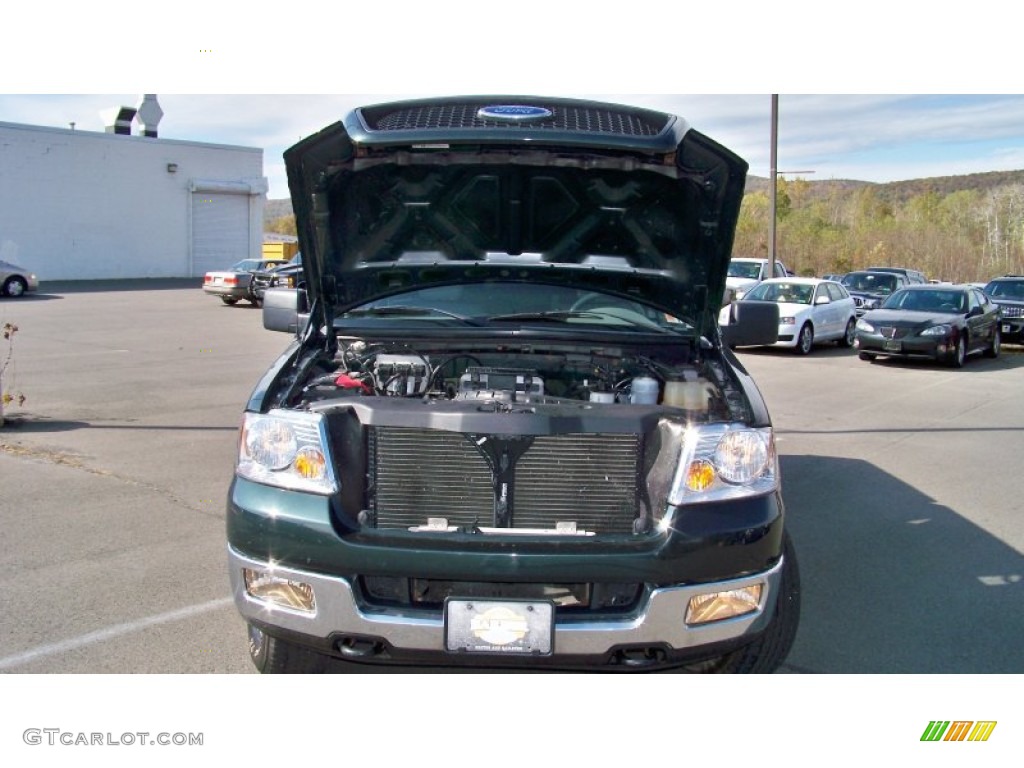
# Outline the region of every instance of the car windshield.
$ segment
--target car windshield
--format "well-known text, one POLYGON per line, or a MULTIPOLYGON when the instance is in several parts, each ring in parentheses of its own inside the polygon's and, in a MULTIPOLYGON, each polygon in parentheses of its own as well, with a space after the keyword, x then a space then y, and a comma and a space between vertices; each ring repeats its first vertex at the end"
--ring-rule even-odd
POLYGON ((510 323, 560 323, 632 330, 680 331, 692 329, 692 323, 628 298, 562 286, 515 283, 488 282, 429 287, 405 292, 376 300, 349 310, 341 317, 354 318, 371 317, 388 321, 410 319, 449 323, 454 320, 466 325, 481 326, 492 324, 505 326, 510 323))
POLYGON ((925 312, 958 313, 966 312, 966 295, 962 292, 957 291, 923 290, 901 290, 889 297, 882 306, 886 309, 896 309, 925 312))
POLYGON ((260 268, 265 263, 260 260, 254 259, 245 259, 234 264, 230 269, 237 272, 244 272, 253 271, 260 268))
POLYGON ((745 296, 743 300, 752 300, 799 304, 810 304, 813 296, 814 286, 809 284, 785 282, 766 282, 757 286, 745 296))
POLYGON ((1005 280, 1007 281, 994 281, 989 283, 984 289, 985 293, 994 298, 999 298, 1020 300, 1024 301, 1024 280, 1014 281, 1005 280))
POLYGON ((753 262, 731 261, 729 265, 727 275, 730 277, 736 277, 750 279, 756 279, 760 276, 761 266, 761 262, 753 262))
POLYGON ((896 287, 897 279, 893 274, 875 274, 862 272, 848 274, 842 280, 842 284, 850 290, 885 295, 891 294, 896 287))

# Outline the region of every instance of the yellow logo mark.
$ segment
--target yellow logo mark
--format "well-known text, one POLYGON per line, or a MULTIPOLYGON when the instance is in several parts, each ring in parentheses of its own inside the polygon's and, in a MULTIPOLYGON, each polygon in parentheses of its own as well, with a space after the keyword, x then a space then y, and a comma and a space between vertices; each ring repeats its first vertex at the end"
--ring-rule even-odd
POLYGON ((501 646, 520 640, 528 633, 528 624, 525 618, 507 607, 499 606, 490 609, 471 620, 471 631, 475 637, 488 643, 501 646))

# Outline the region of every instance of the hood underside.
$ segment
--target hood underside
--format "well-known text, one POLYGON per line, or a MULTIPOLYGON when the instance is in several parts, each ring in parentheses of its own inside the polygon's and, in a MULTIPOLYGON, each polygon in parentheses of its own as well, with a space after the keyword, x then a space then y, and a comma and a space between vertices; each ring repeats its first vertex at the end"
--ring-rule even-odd
POLYGON ((670 115, 615 105, 561 99, 503 96, 424 100, 364 107, 286 151, 285 160, 310 298, 327 317, 377 298, 420 287, 498 280, 566 285, 626 296, 682 317, 696 318, 718 312, 747 170, 747 163, 670 115))

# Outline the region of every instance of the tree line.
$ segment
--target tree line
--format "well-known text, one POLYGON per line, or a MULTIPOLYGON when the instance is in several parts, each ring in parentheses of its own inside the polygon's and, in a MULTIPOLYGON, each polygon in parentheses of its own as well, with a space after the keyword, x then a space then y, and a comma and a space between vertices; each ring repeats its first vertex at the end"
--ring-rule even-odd
MULTIPOLYGON (((908 195, 897 195, 887 185, 828 183, 779 178, 776 205, 776 257, 795 273, 807 276, 846 272, 870 266, 899 266, 918 269, 931 278, 956 282, 984 281, 1001 274, 1024 274, 1024 183, 1016 181, 1000 185, 942 191, 927 188, 908 195)), ((745 194, 733 250, 734 256, 768 256, 770 197, 764 185, 745 194)))

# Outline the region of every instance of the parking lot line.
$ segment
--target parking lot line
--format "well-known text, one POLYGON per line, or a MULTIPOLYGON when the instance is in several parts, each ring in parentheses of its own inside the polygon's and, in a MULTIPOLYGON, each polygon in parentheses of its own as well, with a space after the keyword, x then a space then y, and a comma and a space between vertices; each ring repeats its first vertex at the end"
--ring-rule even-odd
POLYGON ((5 670, 20 666, 44 657, 56 655, 146 629, 150 627, 191 617, 230 606, 234 600, 230 597, 226 597, 129 622, 113 625, 78 637, 44 645, 6 657, 0 658, 0 670, 5 670))

